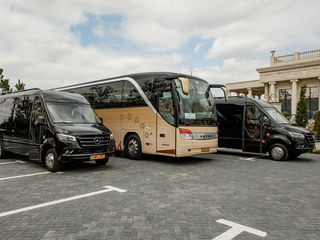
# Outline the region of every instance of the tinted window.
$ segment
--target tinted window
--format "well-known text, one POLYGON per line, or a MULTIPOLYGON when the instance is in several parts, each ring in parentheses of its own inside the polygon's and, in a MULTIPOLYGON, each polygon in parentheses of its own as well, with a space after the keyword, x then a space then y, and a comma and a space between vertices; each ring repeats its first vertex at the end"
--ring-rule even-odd
POLYGON ((136 81, 139 85, 143 91, 146 96, 153 105, 155 105, 154 88, 154 78, 153 78, 147 77, 149 78, 139 78, 135 79, 136 81))
POLYGON ((0 100, 0 129, 7 130, 13 129, 12 128, 13 113, 13 109, 14 103, 13 105, 14 99, 12 98, 6 98, 0 100))
POLYGON ((29 124, 30 124, 29 120, 31 115, 33 99, 33 96, 27 95, 23 96, 17 97, 14 100, 14 121, 13 125, 15 129, 16 135, 23 136, 27 138, 29 137, 29 124))
POLYGON ((124 84, 122 99, 123 106, 137 106, 146 105, 145 101, 143 99, 138 91, 135 87, 131 82, 125 81, 124 84))
POLYGON ((70 92, 78 93, 84 96, 92 106, 94 109, 114 107, 131 106, 136 106, 147 105, 143 99, 136 88, 135 88, 133 84, 128 81, 118 81, 116 82, 106 83, 100 84, 68 90, 70 92))

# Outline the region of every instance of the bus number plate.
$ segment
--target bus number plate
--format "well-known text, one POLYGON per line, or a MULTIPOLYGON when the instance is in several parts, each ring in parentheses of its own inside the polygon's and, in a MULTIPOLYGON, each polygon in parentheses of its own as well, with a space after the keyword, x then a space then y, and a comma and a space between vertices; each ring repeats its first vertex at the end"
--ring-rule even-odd
POLYGON ((211 148, 201 148, 201 152, 208 152, 210 149, 211 148))
POLYGON ((90 156, 90 160, 103 159, 105 158, 105 155, 103 154, 101 155, 96 155, 90 156))

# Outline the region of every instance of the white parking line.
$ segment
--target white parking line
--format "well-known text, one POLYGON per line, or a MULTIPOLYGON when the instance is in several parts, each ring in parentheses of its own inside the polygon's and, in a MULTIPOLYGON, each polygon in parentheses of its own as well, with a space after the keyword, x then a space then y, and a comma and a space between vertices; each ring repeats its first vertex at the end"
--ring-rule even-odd
POLYGON ((36 173, 23 175, 14 176, 10 177, 0 178, 0 181, 8 180, 12 179, 21 178, 40 175, 46 174, 50 174, 52 172, 38 172, 40 173, 36 173))
POLYGON ((1 213, 0 212, 0 217, 2 217, 19 213, 32 210, 35 209, 44 207, 61 203, 75 200, 92 196, 108 192, 113 191, 115 191, 121 193, 127 192, 127 190, 122 189, 111 186, 104 186, 105 190, 98 191, 85 194, 79 195, 72 197, 67 198, 49 202, 36 205, 18 209, 1 213))
POLYGON ((232 227, 232 228, 213 239, 214 240, 230 240, 234 238, 243 232, 247 232, 261 237, 265 237, 267 234, 268 233, 259 230, 241 225, 224 219, 220 219, 216 221, 219 223, 224 224, 229 226, 232 227))
POLYGON ((19 160, 12 162, 4 162, 0 163, 0 165, 4 165, 18 163, 24 163, 22 164, 26 163, 26 162, 19 160))

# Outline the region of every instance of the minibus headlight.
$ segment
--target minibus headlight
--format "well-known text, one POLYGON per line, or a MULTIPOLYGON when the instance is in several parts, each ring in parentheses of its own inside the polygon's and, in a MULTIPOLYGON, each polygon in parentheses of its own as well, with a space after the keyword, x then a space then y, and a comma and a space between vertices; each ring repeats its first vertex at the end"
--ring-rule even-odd
POLYGON ((302 139, 303 140, 304 139, 304 135, 299 133, 292 132, 288 132, 289 136, 291 136, 293 138, 298 139, 302 139))
POLYGON ((62 134, 57 134, 58 139, 63 142, 76 142, 76 138, 74 136, 62 134))

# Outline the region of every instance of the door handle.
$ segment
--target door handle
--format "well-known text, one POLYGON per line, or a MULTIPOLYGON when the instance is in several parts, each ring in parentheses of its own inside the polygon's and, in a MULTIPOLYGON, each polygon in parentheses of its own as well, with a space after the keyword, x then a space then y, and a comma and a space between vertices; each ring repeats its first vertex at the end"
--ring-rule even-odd
POLYGON ((160 137, 165 137, 165 134, 160 134, 160 137))

